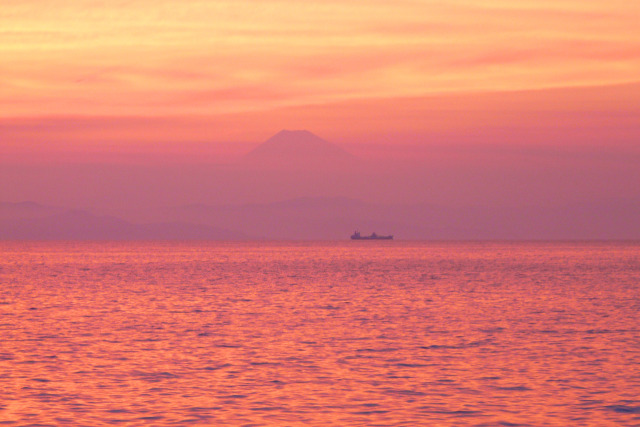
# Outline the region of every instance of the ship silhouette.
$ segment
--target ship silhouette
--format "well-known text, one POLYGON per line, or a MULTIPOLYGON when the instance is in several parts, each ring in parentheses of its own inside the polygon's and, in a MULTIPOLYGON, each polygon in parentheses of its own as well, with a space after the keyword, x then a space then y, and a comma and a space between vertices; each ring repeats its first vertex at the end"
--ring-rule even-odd
POLYGON ((367 236, 362 236, 360 232, 359 231, 355 231, 353 235, 351 235, 351 239, 354 240, 391 240, 393 239, 393 235, 377 235, 374 231, 371 235, 367 236))

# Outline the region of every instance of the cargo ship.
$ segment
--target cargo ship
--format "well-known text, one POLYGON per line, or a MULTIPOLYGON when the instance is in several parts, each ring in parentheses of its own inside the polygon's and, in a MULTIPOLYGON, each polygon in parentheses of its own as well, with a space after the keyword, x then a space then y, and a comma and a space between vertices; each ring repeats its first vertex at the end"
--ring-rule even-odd
POLYGON ((391 240, 393 239, 393 235, 377 235, 374 231, 371 235, 367 236, 362 236, 360 232, 359 231, 355 231, 353 235, 351 235, 351 239, 354 240, 391 240))

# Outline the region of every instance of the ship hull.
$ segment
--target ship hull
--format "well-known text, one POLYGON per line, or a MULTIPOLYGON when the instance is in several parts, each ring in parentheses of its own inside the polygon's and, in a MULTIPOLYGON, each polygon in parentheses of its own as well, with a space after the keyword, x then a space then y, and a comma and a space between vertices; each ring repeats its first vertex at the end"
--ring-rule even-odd
POLYGON ((360 236, 362 237, 351 236, 351 239, 354 240, 392 240, 393 238, 393 236, 374 236, 376 237, 368 236, 360 236))

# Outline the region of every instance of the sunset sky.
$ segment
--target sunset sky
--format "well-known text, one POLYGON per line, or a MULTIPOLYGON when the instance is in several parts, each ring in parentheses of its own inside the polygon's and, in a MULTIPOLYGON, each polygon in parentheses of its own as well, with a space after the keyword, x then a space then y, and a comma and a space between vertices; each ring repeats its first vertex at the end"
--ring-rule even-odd
POLYGON ((640 3, 626 0, 539 0, 531 1, 473 0, 423 1, 407 0, 327 0, 323 1, 265 0, 169 1, 5 0, 0 15, 0 116, 6 118, 41 116, 140 116, 209 115, 267 110, 285 106, 333 103, 353 99, 413 97, 433 94, 523 90, 558 87, 597 86, 640 81, 640 3))

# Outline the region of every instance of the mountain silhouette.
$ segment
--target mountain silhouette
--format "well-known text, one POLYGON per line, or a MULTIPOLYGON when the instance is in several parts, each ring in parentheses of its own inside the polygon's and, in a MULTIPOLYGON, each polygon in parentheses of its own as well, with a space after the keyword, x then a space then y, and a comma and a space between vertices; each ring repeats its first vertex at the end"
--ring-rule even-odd
POLYGON ((349 164, 357 161, 357 157, 338 146, 327 141, 306 130, 282 130, 245 155, 243 160, 253 165, 302 167, 325 166, 336 166, 349 164))
POLYGON ((147 223, 141 224, 133 223, 114 216, 97 215, 77 209, 67 210, 42 205, 30 202, 12 203, 0 203, 0 240, 240 240, 248 238, 244 233, 206 225, 177 221, 167 221, 159 223, 147 223))
POLYGON ((47 206, 31 201, 25 201, 16 203, 6 202, 0 202, 0 221, 5 220, 32 218, 38 218, 53 215, 63 211, 66 209, 51 206, 47 206))

